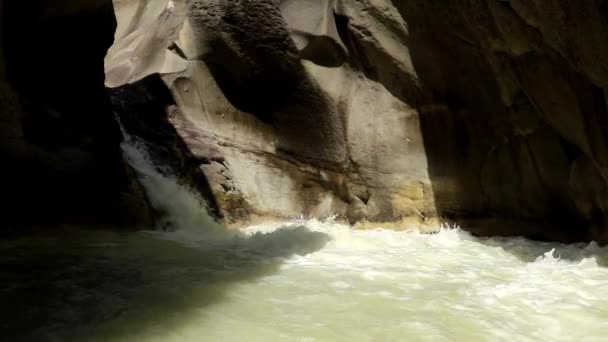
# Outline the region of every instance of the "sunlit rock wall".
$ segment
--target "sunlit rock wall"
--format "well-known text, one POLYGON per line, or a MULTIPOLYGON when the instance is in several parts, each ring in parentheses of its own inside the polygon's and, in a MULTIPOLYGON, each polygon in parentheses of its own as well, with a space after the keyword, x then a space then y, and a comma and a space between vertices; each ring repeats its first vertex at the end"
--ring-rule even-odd
MULTIPOLYGON (((518 234, 551 239, 605 239, 608 173, 606 91, 608 84, 608 30, 606 5, 597 0, 570 2, 554 0, 519 1, 475 0, 464 2, 449 1, 362 0, 358 1, 250 0, 169 1, 115 0, 118 25, 115 43, 106 59, 106 83, 125 94, 152 75, 160 74, 174 101, 166 106, 166 123, 182 141, 191 162, 184 164, 205 174, 221 215, 231 220, 246 220, 255 215, 288 216, 327 216, 336 214, 350 220, 428 222, 438 218, 466 222, 466 226, 480 234, 518 234)), ((129 113, 145 121, 146 113, 129 113)))

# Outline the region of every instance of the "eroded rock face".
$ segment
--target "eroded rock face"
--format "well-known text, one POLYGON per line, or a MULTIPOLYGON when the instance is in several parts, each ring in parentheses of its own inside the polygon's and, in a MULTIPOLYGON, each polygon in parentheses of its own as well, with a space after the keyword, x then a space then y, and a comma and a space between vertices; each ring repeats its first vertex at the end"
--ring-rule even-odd
POLYGON ((50 1, 0 1, 0 133, 0 157, 2 164, 0 171, 0 205, 3 215, 2 227, 60 224, 117 226, 150 226, 152 217, 141 190, 122 160, 119 146, 121 138, 104 85, 103 59, 110 45, 116 24, 111 1, 50 1))
MULTIPOLYGON (((465 6, 459 6, 454 2, 393 1, 404 19, 409 24, 412 61, 424 90, 434 96, 420 105, 431 179, 454 182, 455 187, 434 186, 437 207, 440 211, 478 215, 492 211, 497 215, 535 220, 559 220, 566 223, 563 231, 581 238, 594 237, 601 240, 606 227, 605 203, 607 142, 606 81, 607 49, 601 42, 608 38, 608 28, 605 5, 600 1, 571 2, 547 0, 543 1, 471 1, 465 6), (442 140, 436 136, 442 126, 445 132, 442 140)), ((548 234, 540 226, 528 234, 548 234)))
POLYGON ((455 1, 347 0, 253 0, 173 1, 115 0, 119 25, 116 41, 106 60, 107 83, 112 87, 136 82, 151 74, 160 73, 174 100, 168 120, 184 143, 183 149, 201 162, 188 164, 206 176, 220 212, 229 219, 246 219, 248 215, 295 216, 344 216, 352 220, 425 222, 439 217, 446 220, 476 219, 484 225, 464 224, 479 234, 521 234, 541 238, 568 240, 587 239, 606 240, 606 204, 608 200, 608 118, 606 97, 608 84, 608 29, 606 5, 597 0, 570 2, 551 0, 522 1, 474 0, 465 4, 455 1), (520 220, 542 224, 500 225, 504 221, 520 220))
MULTIPOLYGON (((434 216, 433 200, 426 168, 414 166, 426 163, 416 110, 393 96, 381 85, 368 79, 346 64, 347 49, 339 35, 333 12, 336 5, 333 1, 310 2, 274 1, 193 1, 185 3, 167 3, 164 8, 150 11, 159 17, 183 17, 184 23, 177 42, 170 37, 162 44, 182 56, 189 66, 183 71, 167 73, 162 77, 173 94, 178 109, 170 119, 191 152, 201 160, 209 159, 210 145, 223 162, 202 163, 200 167, 210 181, 215 197, 228 218, 243 218, 243 213, 236 213, 238 206, 223 203, 227 200, 243 202, 248 213, 284 217, 305 215, 316 216, 343 215, 354 221, 364 219, 387 220, 409 216, 434 216), (384 111, 386 116, 375 116, 376 111, 384 111), (301 12, 310 13, 302 20, 301 12), (343 66, 330 69, 326 65, 343 66), (396 191, 385 191, 392 186, 396 191)), ((107 60, 108 80, 113 79, 117 60, 111 52, 107 60)), ((151 74, 151 69, 128 77, 151 74)), ((147 29, 139 33, 145 36, 147 29)), ((139 6, 146 9, 143 1, 139 6)))

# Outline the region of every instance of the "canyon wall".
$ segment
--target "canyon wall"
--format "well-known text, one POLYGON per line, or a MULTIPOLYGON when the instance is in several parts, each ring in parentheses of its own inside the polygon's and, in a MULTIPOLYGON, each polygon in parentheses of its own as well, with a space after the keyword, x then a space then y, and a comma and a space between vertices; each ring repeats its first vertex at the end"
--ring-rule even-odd
POLYGON ((110 99, 104 87, 104 70, 103 59, 112 43, 116 22, 111 1, 1 1, 0 2, 0 160, 0 205, 3 218, 0 229, 64 224, 151 227, 152 213, 130 169, 126 167, 122 159, 119 145, 121 140, 119 128, 114 120, 110 99))
MULTIPOLYGON (((174 105, 166 102, 168 131, 174 130, 185 144, 188 166, 201 171, 207 179, 221 215, 232 221, 248 220, 252 216, 291 217, 307 216, 324 217, 336 214, 350 220, 391 221, 405 219, 416 225, 437 217, 417 110, 393 94, 384 86, 361 72, 358 58, 349 59, 349 51, 344 40, 350 33, 344 16, 339 28, 334 15, 334 6, 331 2, 269 1, 197 1, 187 2, 115 1, 119 25, 115 42, 106 59, 107 86, 117 87, 115 98, 118 108, 128 107, 124 98, 148 88, 150 92, 162 93, 153 75, 159 73, 172 94, 174 105)), ((375 45, 369 51, 386 60, 386 72, 395 80, 406 74, 403 90, 416 92, 413 70, 405 41, 407 30, 395 8, 391 6, 368 28, 376 30, 369 34, 375 45), (395 35, 390 34, 384 25, 394 25, 395 35), (390 45, 391 51, 386 51, 383 44, 390 45)), ((139 113, 139 121, 154 120, 158 115, 148 115, 149 107, 142 103, 140 109, 118 110, 123 118, 139 113)), ((341 10, 352 12, 363 25, 368 25, 364 14, 367 3, 341 10)), ((159 124, 140 124, 144 135, 159 124)), ((168 138, 163 146, 173 146, 174 139, 168 138)), ((138 122, 127 118, 125 122, 138 122)))
POLYGON ((228 222, 247 222, 256 217, 337 216, 356 222, 400 222, 399 227, 434 225, 438 219, 458 223, 478 234, 521 235, 547 239, 607 241, 608 171, 608 46, 608 7, 600 0, 510 0, 425 1, 387 0, 191 0, 169 1, 134 0, 38 1, 23 3, 5 0, 0 1, 0 140, 2 207, 9 221, 25 223, 42 222, 151 223, 152 214, 133 175, 120 156, 120 133, 111 113, 117 112, 131 131, 146 138, 154 154, 207 199, 213 212, 228 222), (105 62, 105 82, 110 91, 114 109, 103 86, 104 77, 102 59, 115 37, 105 62))
POLYGON ((231 221, 247 220, 254 216, 292 217, 338 215, 352 221, 401 221, 402 226, 432 224, 438 219, 461 223, 475 233, 506 235, 520 234, 543 239, 607 241, 606 208, 608 204, 608 121, 606 96, 608 87, 608 7, 599 0, 571 2, 556 0, 514 1, 496 0, 441 1, 389 0, 208 0, 168 1, 114 0, 118 21, 116 40, 106 59, 106 81, 122 114, 144 135, 160 137, 155 145, 173 151, 164 157, 206 180, 204 188, 220 215, 231 221), (168 93, 172 95, 150 116, 144 99, 138 106, 124 106, 129 96, 145 99, 146 93, 168 93), (164 134, 154 134, 145 121, 156 120, 155 127, 164 134))

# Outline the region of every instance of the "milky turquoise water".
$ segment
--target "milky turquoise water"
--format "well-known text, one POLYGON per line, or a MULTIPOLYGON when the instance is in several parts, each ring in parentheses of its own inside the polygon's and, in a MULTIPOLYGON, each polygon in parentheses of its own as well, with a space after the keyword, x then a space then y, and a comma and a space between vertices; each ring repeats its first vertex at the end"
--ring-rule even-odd
POLYGON ((239 232, 225 230, 210 218, 201 199, 177 183, 168 171, 156 166, 138 140, 125 134, 124 155, 137 172, 153 206, 164 215, 160 226, 169 231, 153 230, 142 232, 90 231, 69 230, 0 241, 0 341, 149 341, 153 342, 246 341, 603 341, 608 340, 608 249, 592 245, 566 245, 534 242, 522 239, 478 239, 458 229, 445 229, 433 235, 383 230, 356 231, 332 221, 301 220, 250 227, 239 232))
POLYGON ((313 220, 252 227, 237 235, 207 234, 191 229, 168 233, 73 232, 69 234, 33 237, 0 242, 0 340, 15 341, 330 341, 604 341, 608 330, 608 251, 594 246, 571 246, 533 242, 521 239, 477 239, 459 230, 445 230, 435 235, 387 231, 355 231, 338 224, 313 220))

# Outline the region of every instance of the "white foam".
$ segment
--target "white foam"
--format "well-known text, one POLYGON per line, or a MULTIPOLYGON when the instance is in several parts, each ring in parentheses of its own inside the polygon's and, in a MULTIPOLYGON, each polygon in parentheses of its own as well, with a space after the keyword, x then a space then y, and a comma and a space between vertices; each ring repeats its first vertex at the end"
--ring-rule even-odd
POLYGON ((178 179, 165 167, 154 162, 148 152, 144 141, 127 133, 121 125, 124 140, 121 146, 125 159, 136 171, 140 182, 143 186, 152 205, 160 214, 162 220, 160 224, 165 229, 174 230, 177 238, 186 241, 190 239, 200 240, 214 234, 225 234, 224 230, 208 213, 206 203, 185 186, 179 183, 178 179))
MULTIPOLYGON (((190 193, 173 178, 158 170, 134 138, 122 147, 128 159, 138 172, 154 205, 167 213, 167 223, 177 230, 171 233, 153 233, 159 237, 175 241, 191 248, 209 251, 226 249, 240 258, 259 263, 280 261, 281 266, 267 276, 231 285, 228 298, 194 312, 169 335, 141 335, 139 341, 298 341, 466 341, 475 340, 498 341, 505 340, 528 341, 605 341, 608 310, 608 250, 595 245, 579 246, 532 242, 524 239, 478 239, 459 229, 444 229, 433 235, 385 230, 357 231, 329 220, 306 220, 251 226, 238 235, 216 235, 208 233, 222 230, 208 216, 200 199, 190 193)), ((239 272, 238 266, 227 266, 214 272, 239 272)))
POLYGON ((295 340, 299 331, 307 331, 319 341, 429 340, 504 340, 601 341, 604 337, 597 327, 606 327, 605 316, 608 311, 608 270, 596 262, 607 255, 606 249, 533 242, 521 239, 477 239, 458 229, 445 230, 433 235, 387 231, 355 231, 346 226, 316 220, 249 227, 244 233, 253 237, 305 225, 311 231, 327 234, 331 239, 323 249, 309 254, 287 257, 278 272, 258 282, 240 285, 233 289, 238 295, 238 301, 219 303, 215 309, 222 313, 222 317, 240 317, 249 323, 236 323, 232 320, 212 317, 186 328, 186 336, 193 338, 203 331, 213 339, 230 329, 235 340, 262 341, 272 336, 295 340), (277 317, 270 328, 264 318, 265 310, 280 310, 284 316, 277 317), (344 331, 343 338, 332 335, 334 331, 344 331), (270 335, 261 332, 270 329, 270 335))

